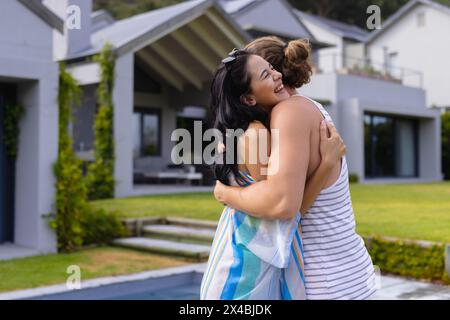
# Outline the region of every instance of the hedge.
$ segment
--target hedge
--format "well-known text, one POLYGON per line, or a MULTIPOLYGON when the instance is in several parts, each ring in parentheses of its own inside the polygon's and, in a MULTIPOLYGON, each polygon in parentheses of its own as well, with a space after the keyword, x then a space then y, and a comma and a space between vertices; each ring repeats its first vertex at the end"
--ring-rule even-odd
POLYGON ((420 241, 405 240, 375 236, 365 238, 366 245, 372 258, 373 264, 378 266, 382 272, 432 281, 440 281, 444 283, 450 284, 450 280, 445 265, 445 244, 420 241))

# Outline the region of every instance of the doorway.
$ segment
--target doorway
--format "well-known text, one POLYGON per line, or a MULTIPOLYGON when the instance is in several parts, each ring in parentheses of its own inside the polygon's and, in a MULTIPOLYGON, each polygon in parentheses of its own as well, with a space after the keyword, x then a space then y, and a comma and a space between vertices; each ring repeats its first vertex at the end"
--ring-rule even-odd
POLYGON ((0 83, 0 243, 10 242, 14 242, 14 199, 15 177, 15 160, 9 156, 4 142, 5 132, 5 127, 4 123, 5 115, 5 111, 8 105, 16 103, 16 86, 13 84, 0 83))

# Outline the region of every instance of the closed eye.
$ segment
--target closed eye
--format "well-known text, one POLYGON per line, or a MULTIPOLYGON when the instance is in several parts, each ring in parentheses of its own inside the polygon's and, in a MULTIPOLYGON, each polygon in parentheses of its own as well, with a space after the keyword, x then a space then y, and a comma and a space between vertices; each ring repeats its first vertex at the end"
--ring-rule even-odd
MULTIPOLYGON (((266 69, 264 69, 261 74, 260 79, 262 80, 266 79, 269 75, 269 71, 266 69)), ((269 63, 269 68, 272 72, 274 69, 274 67, 270 64, 269 63)))

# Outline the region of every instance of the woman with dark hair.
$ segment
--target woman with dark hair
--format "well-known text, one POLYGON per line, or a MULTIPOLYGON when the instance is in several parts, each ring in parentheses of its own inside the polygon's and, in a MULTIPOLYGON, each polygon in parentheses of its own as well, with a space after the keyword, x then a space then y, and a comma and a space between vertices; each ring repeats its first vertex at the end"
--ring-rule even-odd
MULTIPOLYGON (((215 190, 216 199, 236 209, 262 219, 292 219, 297 213, 300 203, 304 203, 306 198, 310 199, 306 189, 309 178, 321 164, 320 135, 316 128, 324 118, 331 122, 331 118, 321 104, 297 93, 297 89, 309 82, 312 68, 309 62, 310 50, 308 42, 303 40, 296 40, 286 43, 275 37, 262 37, 245 46, 247 51, 261 56, 283 75, 283 83, 290 96, 271 109, 270 120, 270 129, 279 131, 279 139, 272 140, 269 170, 273 165, 279 169, 264 180, 243 188, 229 187, 218 181, 215 190)), ((300 209, 304 217, 301 222, 304 259, 304 276, 307 299, 369 299, 375 292, 375 274, 371 259, 362 239, 355 231, 355 222, 350 195, 348 173, 346 158, 344 156, 332 169, 321 189, 320 193, 308 210, 300 209)))
MULTIPOLYGON (((253 217, 227 206, 224 210, 219 222, 201 287, 201 299, 305 299, 301 235, 298 226, 301 217, 298 211, 288 219, 262 219, 253 217)), ((224 137, 224 147, 214 168, 217 178, 224 184, 239 187, 247 186, 264 179, 267 175, 261 156, 261 150, 270 153, 269 117, 271 108, 289 97, 281 82, 281 74, 260 57, 241 50, 232 52, 223 62, 215 74, 211 89, 211 104, 214 128, 220 131, 224 137), (236 138, 230 136, 230 130, 241 130, 241 134, 236 138), (258 154, 256 161, 252 161, 251 154, 258 154), (264 139, 264 145, 259 144, 264 139)), ((330 127, 331 137, 327 137, 327 127, 324 122, 321 128, 320 150, 322 162, 311 176, 305 190, 305 200, 301 207, 307 209, 312 203, 320 191, 331 170, 344 153, 345 149, 341 140, 334 127, 330 127)))

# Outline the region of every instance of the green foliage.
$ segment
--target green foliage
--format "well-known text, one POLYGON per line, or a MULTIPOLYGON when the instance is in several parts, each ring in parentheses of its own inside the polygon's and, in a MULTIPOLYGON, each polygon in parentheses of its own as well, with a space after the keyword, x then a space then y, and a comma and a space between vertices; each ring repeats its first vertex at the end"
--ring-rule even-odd
POLYGON ((372 258, 374 265, 376 265, 384 272, 421 279, 432 280, 437 280, 449 283, 447 274, 445 272, 444 249, 444 245, 440 244, 436 244, 429 247, 424 247, 412 242, 410 243, 399 240, 395 241, 386 240, 378 237, 366 239, 369 252, 372 258))
POLYGON ((354 173, 350 173, 349 176, 349 182, 352 183, 357 183, 359 182, 359 178, 358 174, 354 173))
POLYGON ((444 179, 449 180, 450 180, 450 112, 446 112, 441 115, 441 136, 442 142, 441 140, 442 146, 442 170, 444 174, 444 179))
POLYGON ((322 103, 322 106, 326 107, 331 105, 332 103, 332 101, 331 100, 323 99, 313 99, 316 101, 320 103, 321 105, 322 103))
POLYGON ((3 143, 5 144, 6 148, 6 152, 8 156, 14 159, 17 157, 17 149, 19 141, 20 130, 19 125, 20 120, 24 114, 24 110, 23 106, 16 104, 12 105, 6 105, 4 112, 4 119, 3 123, 4 131, 3 143))
MULTIPOLYGON (((381 10, 382 23, 410 0, 343 0, 339 1, 333 0, 287 0, 292 6, 301 10, 332 19, 355 25, 367 30, 366 23, 369 14, 366 13, 367 8, 371 5, 378 5, 381 10)), ((445 5, 450 6, 450 0, 436 0, 445 5)))
POLYGON ((116 214, 107 212, 101 209, 89 209, 84 212, 82 216, 81 223, 83 231, 83 244, 87 245, 92 244, 101 244, 99 245, 107 244, 115 238, 127 236, 127 231, 121 221, 116 214))
POLYGON ((116 19, 121 19, 129 17, 140 13, 145 12, 167 6, 176 4, 182 2, 182 0, 129 0, 125 1, 121 0, 94 0, 94 10, 105 9, 111 13, 116 19))
POLYGON ((94 60, 99 63, 101 72, 101 79, 97 92, 99 108, 95 119, 94 130, 95 134, 94 151, 95 160, 88 168, 87 182, 89 199, 99 199, 112 198, 114 194, 114 188, 115 182, 113 177, 114 169, 114 140, 113 117, 114 108, 112 96, 114 84, 114 75, 115 65, 114 56, 111 50, 111 46, 107 44, 102 51, 94 60))
POLYGON ((74 104, 79 105, 80 101, 81 91, 73 77, 65 70, 64 64, 60 64, 59 92, 58 98, 59 108, 59 134, 58 159, 54 166, 54 172, 56 179, 56 209, 55 220, 51 221, 51 226, 55 228, 57 232, 58 246, 58 251, 70 252, 75 250, 82 245, 83 241, 82 235, 81 217, 82 213, 87 210, 86 191, 86 187, 83 180, 83 176, 81 168, 81 162, 76 156, 72 148, 73 143, 68 131, 69 124, 72 116, 72 107, 74 104))

